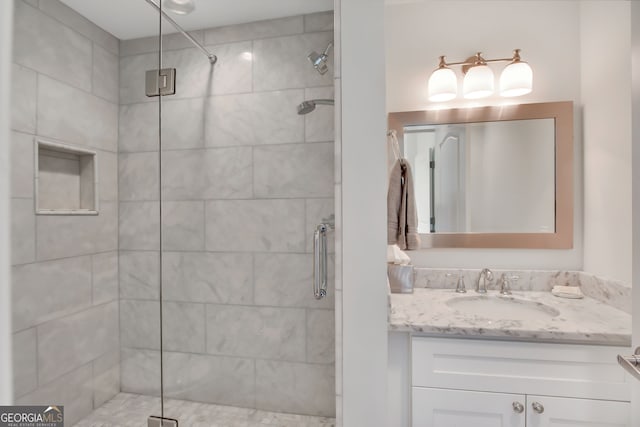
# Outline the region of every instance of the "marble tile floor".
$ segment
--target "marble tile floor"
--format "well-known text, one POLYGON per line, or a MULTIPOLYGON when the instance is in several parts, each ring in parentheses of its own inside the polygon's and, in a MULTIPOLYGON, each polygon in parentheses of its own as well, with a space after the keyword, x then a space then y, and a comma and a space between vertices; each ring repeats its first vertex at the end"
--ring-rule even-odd
MULTIPOLYGON (((260 410, 170 399, 165 399, 165 416, 179 419, 179 427, 335 427, 335 419, 329 418, 270 412, 260 410)), ((120 393, 74 426, 76 427, 146 427, 148 415, 158 415, 160 407, 160 399, 156 397, 126 393, 120 393)))

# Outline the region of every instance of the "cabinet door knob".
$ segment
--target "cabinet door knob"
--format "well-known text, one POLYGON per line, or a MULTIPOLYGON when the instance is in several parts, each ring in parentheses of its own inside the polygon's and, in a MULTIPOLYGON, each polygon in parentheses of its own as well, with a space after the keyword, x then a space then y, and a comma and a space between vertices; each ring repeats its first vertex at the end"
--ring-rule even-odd
POLYGON ((533 402, 532 404, 532 408, 536 413, 541 414, 544 412, 544 406, 538 402, 533 402))
POLYGON ((522 403, 515 401, 512 404, 513 410, 517 413, 523 413, 524 409, 524 405, 522 403))

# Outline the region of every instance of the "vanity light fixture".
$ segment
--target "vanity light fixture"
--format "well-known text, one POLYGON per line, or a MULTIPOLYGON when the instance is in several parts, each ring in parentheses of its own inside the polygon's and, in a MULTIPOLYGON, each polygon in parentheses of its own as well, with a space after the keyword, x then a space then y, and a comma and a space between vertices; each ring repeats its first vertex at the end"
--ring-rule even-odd
POLYGON ((512 58, 488 59, 482 58, 481 51, 461 62, 446 63, 445 56, 440 56, 438 68, 431 74, 428 84, 428 99, 433 102, 441 102, 453 99, 458 95, 458 83, 456 74, 450 67, 456 65, 461 65, 463 74, 463 96, 467 99, 478 99, 490 96, 494 93, 494 73, 487 64, 493 62, 510 62, 502 72, 499 82, 499 92, 501 96, 506 97, 522 96, 531 92, 533 76, 532 70, 528 63, 521 60, 520 49, 515 49, 512 58))

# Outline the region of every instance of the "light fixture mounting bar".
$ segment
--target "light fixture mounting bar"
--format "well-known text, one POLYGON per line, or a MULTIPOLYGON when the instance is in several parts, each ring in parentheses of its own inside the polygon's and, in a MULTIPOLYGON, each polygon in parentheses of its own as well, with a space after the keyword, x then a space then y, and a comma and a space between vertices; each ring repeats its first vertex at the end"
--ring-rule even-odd
POLYGON ((445 67, 459 65, 475 65, 479 61, 486 63, 501 62, 505 62, 520 61, 520 49, 515 49, 513 57, 506 58, 490 59, 486 59, 481 56, 481 52, 479 52, 475 55, 468 58, 463 61, 455 62, 446 62, 445 56, 440 56, 439 67, 445 67))
MULTIPOLYGON (((444 62, 443 64, 444 66, 465 65, 473 65, 477 62, 475 61, 476 57, 474 55, 473 57, 467 58, 467 60, 459 62, 444 62), (471 62, 470 59, 474 59, 471 62)), ((488 63, 491 62, 508 62, 513 61, 513 57, 509 58, 491 59, 486 59, 482 58, 484 62, 488 63)))
POLYGON ((495 59, 485 59, 484 61, 488 63, 489 62, 506 62, 513 61, 513 57, 509 58, 505 58, 495 59))

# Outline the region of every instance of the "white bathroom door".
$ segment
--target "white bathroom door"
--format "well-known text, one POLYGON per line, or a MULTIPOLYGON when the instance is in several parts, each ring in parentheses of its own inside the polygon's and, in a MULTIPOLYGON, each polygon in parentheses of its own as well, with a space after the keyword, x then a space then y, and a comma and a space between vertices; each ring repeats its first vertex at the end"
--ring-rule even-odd
POLYGON ((434 179, 435 191, 435 229, 439 232, 460 232, 465 231, 466 218, 465 207, 465 184, 464 143, 459 135, 451 133, 447 135, 436 147, 434 158, 435 166, 435 175, 434 179))

